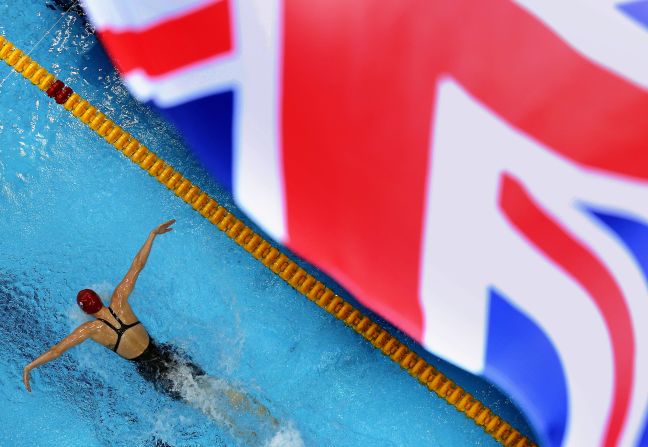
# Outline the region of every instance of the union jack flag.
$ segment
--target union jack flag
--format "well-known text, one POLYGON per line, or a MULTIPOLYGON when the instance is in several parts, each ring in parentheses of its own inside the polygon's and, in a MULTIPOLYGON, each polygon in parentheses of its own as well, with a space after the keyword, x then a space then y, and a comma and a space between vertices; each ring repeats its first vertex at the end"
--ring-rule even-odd
POLYGON ((545 446, 648 445, 648 1, 588 0, 353 0, 179 0, 164 2, 153 0, 85 0, 85 5, 101 38, 134 96, 155 106, 181 130, 194 151, 220 182, 229 188, 242 208, 268 233, 333 276, 366 305, 400 327, 435 354, 496 382, 522 406, 545 446))

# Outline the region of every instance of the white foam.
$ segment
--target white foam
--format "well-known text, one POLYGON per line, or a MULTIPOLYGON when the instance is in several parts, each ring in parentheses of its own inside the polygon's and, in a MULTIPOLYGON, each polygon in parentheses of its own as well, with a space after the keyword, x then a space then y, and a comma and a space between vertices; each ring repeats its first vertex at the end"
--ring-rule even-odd
POLYGON ((287 425, 281 428, 275 434, 272 438, 266 445, 266 447, 304 447, 304 441, 302 440, 301 433, 294 427, 292 423, 288 423, 287 425))
POLYGON ((204 414, 227 430, 236 441, 248 446, 280 447, 305 447, 300 433, 291 422, 283 423, 274 417, 266 407, 256 399, 237 386, 222 379, 206 376, 194 376, 190 367, 185 364, 178 364, 169 376, 173 383, 173 391, 179 393, 183 400, 204 414))

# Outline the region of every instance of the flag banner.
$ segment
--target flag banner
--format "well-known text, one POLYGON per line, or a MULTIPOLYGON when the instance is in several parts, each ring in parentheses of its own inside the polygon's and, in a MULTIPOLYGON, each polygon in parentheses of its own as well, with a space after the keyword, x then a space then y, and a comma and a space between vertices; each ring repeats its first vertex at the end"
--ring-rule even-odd
POLYGON ((85 6, 100 38, 134 97, 153 106, 177 126, 193 151, 242 208, 267 233, 335 278, 363 303, 405 331, 432 352, 499 385, 522 407, 545 446, 648 445, 648 0, 384 0, 171 0, 85 0, 85 6))

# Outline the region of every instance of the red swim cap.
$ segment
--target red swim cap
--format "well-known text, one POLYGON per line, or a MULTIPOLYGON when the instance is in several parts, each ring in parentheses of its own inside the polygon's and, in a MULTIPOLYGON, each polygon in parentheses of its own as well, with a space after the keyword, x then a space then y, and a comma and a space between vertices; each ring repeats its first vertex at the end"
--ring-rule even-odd
POLYGON ((77 302, 79 306, 85 313, 89 314, 93 314, 99 311, 103 306, 103 304, 99 296, 93 290, 89 289, 83 289, 78 293, 77 298, 77 302))

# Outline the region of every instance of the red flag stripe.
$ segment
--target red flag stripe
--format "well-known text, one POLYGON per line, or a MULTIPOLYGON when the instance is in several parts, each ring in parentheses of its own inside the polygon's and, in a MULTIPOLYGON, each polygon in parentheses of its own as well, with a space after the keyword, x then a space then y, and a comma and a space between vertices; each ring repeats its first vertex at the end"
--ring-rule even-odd
POLYGON ((422 210, 434 92, 439 77, 448 73, 505 120, 558 153, 585 166, 642 179, 648 178, 648 93, 582 56, 527 12, 508 0, 404 2, 357 1, 352 3, 309 2, 307 6, 298 2, 285 4, 284 29, 282 131, 288 234, 290 246, 301 254, 318 259, 319 264, 365 302, 420 341, 423 322, 417 296, 422 210))
POLYGON ((227 53, 232 50, 233 42, 231 31, 229 1, 221 1, 192 11, 186 14, 166 20, 146 29, 137 31, 115 31, 108 29, 99 32, 99 36, 109 52, 120 72, 125 75, 134 70, 140 69, 150 76, 157 76, 166 74, 204 60, 227 53), (195 32, 198 29, 203 30, 198 38, 195 32))
POLYGON ((614 357, 614 392, 604 446, 616 446, 628 409, 633 382, 635 355, 635 343, 630 312, 618 284, 605 266, 583 245, 562 228, 536 204, 518 180, 505 173, 502 182, 499 205, 502 211, 512 224, 529 242, 561 268, 586 290, 598 308, 606 324, 610 338, 614 357))
POLYGON ((362 301, 420 341, 422 336, 422 313, 418 297, 419 253, 435 74, 438 70, 431 61, 426 40, 434 26, 429 20, 433 7, 423 1, 415 11, 397 2, 337 2, 286 2, 284 24, 282 134, 288 239, 290 247, 314 260, 362 301), (425 43, 417 43, 416 35, 425 43))
POLYGON ((574 50, 529 13, 506 0, 489 0, 461 5, 456 8, 471 12, 455 19, 462 24, 454 39, 445 42, 458 56, 450 61, 448 69, 464 87, 506 120, 560 154, 583 165, 601 170, 648 181, 648 101, 648 92, 590 61, 574 50))

